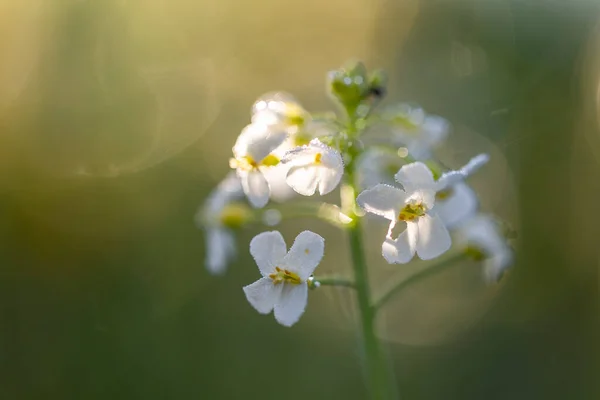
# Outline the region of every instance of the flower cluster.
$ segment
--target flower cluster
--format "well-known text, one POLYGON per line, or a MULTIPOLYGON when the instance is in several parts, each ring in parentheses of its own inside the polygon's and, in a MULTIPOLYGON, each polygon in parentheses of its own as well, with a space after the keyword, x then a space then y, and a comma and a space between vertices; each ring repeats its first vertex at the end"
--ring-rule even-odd
MULTIPOLYGON (((319 115, 308 112, 295 98, 285 92, 272 92, 259 97, 252 107, 250 123, 242 130, 233 147, 230 166, 233 170, 208 198, 198 215, 199 224, 206 230, 207 268, 211 273, 223 273, 235 253, 234 230, 249 223, 264 221, 269 212, 279 212, 283 218, 299 210, 310 210, 315 217, 324 216, 295 197, 331 194, 343 181, 342 197, 350 194, 350 200, 342 198, 340 217, 350 227, 366 213, 388 220, 389 227, 382 241, 382 256, 389 264, 406 264, 416 256, 423 260, 434 259, 453 249, 483 261, 485 279, 495 282, 512 261, 512 252, 492 216, 480 213, 476 194, 466 180, 490 160, 486 154, 477 155, 458 170, 446 169, 434 156, 436 148, 449 136, 450 126, 444 118, 426 114, 422 108, 407 103, 378 108, 385 91, 385 77, 379 70, 369 74, 361 63, 329 73, 328 80, 330 94, 345 114, 339 117, 332 113, 319 115)), ((263 277, 243 289, 250 304, 262 315, 274 311, 275 318, 281 325, 290 326, 297 322, 306 307, 309 287, 318 287, 319 280, 311 276, 324 254, 324 239, 316 233, 305 231, 299 234, 288 252, 281 233, 273 231, 259 234, 250 242, 250 251, 263 277)), ((338 206, 330 205, 330 209, 340 210, 338 206)))

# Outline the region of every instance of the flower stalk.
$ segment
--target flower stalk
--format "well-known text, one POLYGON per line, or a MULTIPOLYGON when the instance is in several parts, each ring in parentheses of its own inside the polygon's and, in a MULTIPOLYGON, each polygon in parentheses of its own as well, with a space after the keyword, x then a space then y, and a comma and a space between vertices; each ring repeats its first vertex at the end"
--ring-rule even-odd
POLYGON ((367 267, 363 245, 361 224, 360 219, 356 219, 354 223, 348 228, 348 242, 350 249, 358 307, 361 331, 361 337, 365 371, 370 397, 374 400, 392 400, 393 386, 390 381, 393 375, 383 355, 380 342, 375 332, 375 310, 371 305, 371 295, 367 267))

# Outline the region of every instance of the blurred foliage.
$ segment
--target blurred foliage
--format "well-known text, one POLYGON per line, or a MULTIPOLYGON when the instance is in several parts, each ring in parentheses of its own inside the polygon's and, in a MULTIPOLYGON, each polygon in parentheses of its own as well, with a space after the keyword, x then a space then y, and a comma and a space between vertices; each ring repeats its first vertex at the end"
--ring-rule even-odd
MULTIPOLYGON (((492 210, 518 228, 518 261, 499 287, 484 288, 476 265, 463 265, 409 291, 390 304, 381 322, 404 399, 597 399, 598 244, 600 220, 595 212, 600 191, 599 103, 600 71, 598 3, 590 1, 479 1, 317 2, 149 1, 5 1, 0 4, 0 234, 0 394, 3 399, 107 399, 365 398, 351 318, 352 298, 346 289, 313 291, 306 316, 291 330, 253 312, 240 289, 258 274, 245 249, 254 232, 240 234, 240 257, 224 278, 211 278, 203 268, 203 234, 193 225, 193 215, 209 191, 226 172, 231 145, 248 118, 253 99, 274 88, 293 92, 307 108, 318 111, 330 106, 323 90, 325 73, 353 56, 388 72, 391 100, 413 100, 454 123, 453 137, 441 154, 450 165, 459 165, 473 152, 490 151, 493 162, 473 180, 486 210, 492 210)), ((293 221, 281 228, 287 238, 308 227, 326 236, 328 248, 321 272, 345 272, 346 255, 340 232, 315 222, 293 221)), ((382 263, 375 241, 370 259, 376 282, 410 271, 382 263)))

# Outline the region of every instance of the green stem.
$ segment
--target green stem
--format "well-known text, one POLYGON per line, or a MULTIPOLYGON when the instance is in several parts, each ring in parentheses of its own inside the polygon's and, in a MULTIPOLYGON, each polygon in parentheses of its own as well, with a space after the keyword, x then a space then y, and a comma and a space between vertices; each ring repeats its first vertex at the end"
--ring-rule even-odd
MULTIPOLYGON (((371 306, 371 298, 368 273, 362 238, 361 221, 354 214, 354 222, 349 226, 348 236, 358 304, 366 372, 369 391, 373 400, 388 400, 392 398, 394 391, 391 381, 393 374, 382 352, 381 346, 375 332, 375 310, 371 306)), ((352 206, 356 197, 354 188, 351 183, 346 183, 342 192, 352 196, 352 206)))
POLYGON ((326 203, 319 203, 300 202, 294 203, 273 205, 266 209, 259 210, 255 211, 255 220, 263 221, 264 216, 266 211, 275 210, 281 214, 281 219, 290 219, 311 217, 319 219, 338 227, 343 227, 350 222, 350 218, 339 213, 342 211, 337 206, 326 203))
POLYGON ((397 282, 392 283, 388 289, 372 304, 372 309, 376 312, 389 300, 404 289, 428 277, 436 274, 455 264, 455 262, 465 259, 468 256, 463 252, 457 252, 435 260, 431 266, 427 267, 412 275, 397 282))
POLYGON ((314 281, 319 283, 322 286, 332 286, 343 287, 354 288, 355 286, 354 282, 345 278, 341 277, 315 277, 314 281))

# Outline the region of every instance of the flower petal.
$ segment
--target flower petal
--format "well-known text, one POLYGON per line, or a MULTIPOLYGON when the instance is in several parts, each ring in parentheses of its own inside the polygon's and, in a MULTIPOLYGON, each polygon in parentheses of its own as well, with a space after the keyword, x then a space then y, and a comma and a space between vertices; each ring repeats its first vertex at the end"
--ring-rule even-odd
POLYGON ((223 274, 225 271, 228 263, 236 254, 235 240, 233 234, 228 230, 220 228, 212 228, 206 230, 206 258, 205 262, 207 270, 212 274, 217 275, 223 274))
POLYGON ((252 306, 261 314, 267 314, 272 311, 276 304, 280 301, 282 289, 282 284, 275 285, 270 278, 263 277, 255 282, 244 287, 243 289, 247 299, 252 306))
POLYGON ((505 250, 500 253, 495 254, 494 256, 486 260, 484 263, 483 275, 486 282, 489 283, 494 283, 498 281, 501 277, 504 271, 509 267, 510 267, 513 261, 513 257, 512 253, 507 245, 505 250))
POLYGON ((255 236, 250 243, 250 252, 263 276, 267 276, 275 271, 275 267, 280 265, 287 252, 286 244, 280 232, 276 231, 271 231, 267 232, 263 232, 255 236))
POLYGON ((343 175, 343 165, 340 163, 338 168, 319 167, 317 171, 318 177, 318 190, 320 195, 324 195, 329 193, 333 191, 338 185, 343 175))
POLYGON ((283 202, 297 195, 296 192, 290 187, 286 181, 287 175, 290 169, 288 165, 283 165, 281 163, 275 166, 267 167, 261 169, 268 183, 270 190, 270 199, 271 199, 277 202, 283 202))
POLYGON ((435 258, 447 251, 451 245, 451 239, 448 231, 441 218, 435 212, 431 212, 420 217, 418 221, 419 237, 416 246, 416 250, 419 257, 424 260, 427 260, 435 258))
POLYGON ((484 277, 489 282, 496 281, 503 271, 511 265, 513 260, 512 252, 505 239, 500 233, 499 229, 496 223, 490 216, 483 214, 479 214, 472 218, 460 227, 459 234, 459 238, 463 243, 463 245, 473 245, 480 248, 488 258, 484 265, 484 277))
POLYGON ((287 174, 286 181, 291 188, 298 193, 305 196, 312 196, 316 192, 319 182, 319 175, 317 167, 311 165, 307 166, 292 166, 287 174))
POLYGON ((325 145, 317 139, 313 139, 308 145, 297 147, 288 151, 281 160, 281 163, 291 165, 287 181, 290 186, 300 194, 308 196, 313 195, 318 188, 321 195, 327 194, 335 189, 340 181, 344 171, 343 161, 340 153, 332 148, 325 145))
POLYGON ((411 192, 420 189, 429 190, 434 188, 435 184, 432 172, 424 163, 419 162, 415 162, 410 164, 405 165, 396 173, 395 178, 398 183, 402 184, 406 192, 411 192))
POLYGON ((260 162, 275 149, 284 142, 288 135, 287 131, 278 125, 269 125, 261 123, 255 123, 246 126, 242 131, 237 140, 232 150, 236 158, 250 157, 256 162, 260 162))
POLYGON ((391 221, 396 221, 398 217, 398 213, 404 204, 406 198, 406 194, 403 190, 384 184, 378 184, 372 188, 364 191, 359 194, 356 200, 359 206, 367 212, 381 216, 391 221))
POLYGON ((478 205, 477 197, 474 191, 464 182, 460 182, 453 186, 449 195, 445 200, 437 200, 435 206, 435 210, 446 226, 446 227, 450 229, 456 226, 470 217, 476 212, 478 205))
POLYGON ((302 281, 306 281, 320 262, 324 254, 324 239, 319 235, 310 231, 302 231, 296 238, 292 246, 284 259, 283 264, 285 267, 298 274, 302 281))
POLYGON ((419 234, 417 223, 411 222, 407 222, 407 229, 402 232, 395 241, 388 235, 382 245, 382 253, 387 262, 391 264, 403 264, 409 262, 413 257, 415 253, 418 240, 418 232, 419 234))
POLYGON ((284 286, 281 293, 279 300, 275 305, 274 311, 275 319, 282 325, 289 327, 296 323, 304 312, 307 304, 308 294, 308 286, 305 282, 298 285, 288 284, 277 286, 284 286))
POLYGON ((436 190, 439 191, 461 182, 471 175, 484 165, 489 161, 489 154, 482 153, 474 157, 464 166, 459 170, 446 172, 440 177, 436 183, 436 190))
POLYGON ((238 169, 237 172, 241 182, 243 190, 252 206, 256 208, 263 208, 268 202, 270 194, 270 189, 267 181, 263 174, 260 170, 254 169, 247 171, 238 169))

